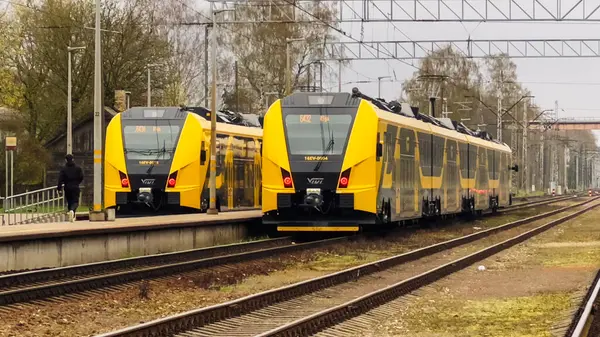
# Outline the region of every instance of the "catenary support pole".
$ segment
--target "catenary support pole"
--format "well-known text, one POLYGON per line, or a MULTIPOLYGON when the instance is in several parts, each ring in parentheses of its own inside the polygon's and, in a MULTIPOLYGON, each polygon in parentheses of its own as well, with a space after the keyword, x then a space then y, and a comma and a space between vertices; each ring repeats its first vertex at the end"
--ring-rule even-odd
MULTIPOLYGON (((14 150, 11 150, 10 153, 10 178, 11 182, 10 193, 11 196, 14 196, 14 150)), ((15 201, 12 201, 10 207, 11 205, 11 209, 14 206, 13 203, 15 201)))
POLYGON ((205 93, 205 97, 204 101, 205 107, 208 107, 208 98, 209 94, 208 83, 208 63, 209 65, 208 56, 208 47, 209 43, 208 36, 209 25, 207 24, 205 27, 204 49, 205 58, 204 59, 204 76, 205 80, 204 83, 205 93))
POLYGON ((72 154, 72 56, 71 49, 72 48, 68 47, 68 80, 67 117, 67 154, 72 154))
POLYGON ((338 92, 340 92, 341 94, 342 88, 342 60, 338 60, 338 92))
POLYGON ((502 142, 502 122, 503 114, 502 110, 503 88, 503 82, 502 75, 499 83, 498 86, 498 90, 497 97, 498 95, 497 118, 497 140, 501 142, 502 142))
POLYGON ((216 17, 217 13, 214 7, 214 3, 211 2, 212 22, 212 34, 211 38, 212 42, 211 51, 212 78, 211 113, 211 132, 210 155, 210 176, 209 187, 210 191, 209 200, 209 209, 207 210, 207 214, 218 214, 218 210, 216 207, 216 122, 217 74, 217 62, 216 58, 217 44, 217 35, 218 29, 216 23, 216 17))
POLYGON ((523 170, 523 178, 525 190, 526 193, 529 193, 530 189, 529 183, 528 164, 528 116, 527 118, 528 110, 529 100, 525 100, 524 104, 523 117, 523 163, 522 162, 523 170))
POLYGON ((9 159, 8 150, 5 149, 5 196, 8 197, 9 195, 9 168, 8 164, 9 162, 8 157, 9 159))
MULTIPOLYGON (((102 127, 102 83, 101 45, 101 0, 95 0, 95 56, 94 87, 94 171, 93 198, 93 213, 97 214, 101 213, 103 209, 102 194, 102 155, 103 151, 102 136, 103 132, 102 127)), ((98 216, 89 217, 91 221, 96 220, 104 220, 104 216, 98 216)))
POLYGON ((151 107, 151 69, 151 65, 147 65, 147 107, 151 107))

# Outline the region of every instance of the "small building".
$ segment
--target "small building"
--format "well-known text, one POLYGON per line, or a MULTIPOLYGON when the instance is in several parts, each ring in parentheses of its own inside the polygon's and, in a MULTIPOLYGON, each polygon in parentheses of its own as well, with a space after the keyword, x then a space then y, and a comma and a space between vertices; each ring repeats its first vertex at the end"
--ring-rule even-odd
MULTIPOLYGON (((93 199, 93 165, 94 117, 92 112, 85 118, 73 123, 73 155, 77 164, 82 168, 84 176, 84 180, 81 186, 82 197, 80 201, 80 205, 85 206, 91 206, 93 199)), ((51 155, 51 164, 48 165, 45 176, 46 186, 56 185, 61 167, 65 165, 66 145, 66 131, 63 130, 45 144, 45 148, 49 150, 51 155)), ((117 112, 109 107, 104 107, 104 124, 104 129, 117 112)), ((102 141, 104 145, 104 135, 102 141)))

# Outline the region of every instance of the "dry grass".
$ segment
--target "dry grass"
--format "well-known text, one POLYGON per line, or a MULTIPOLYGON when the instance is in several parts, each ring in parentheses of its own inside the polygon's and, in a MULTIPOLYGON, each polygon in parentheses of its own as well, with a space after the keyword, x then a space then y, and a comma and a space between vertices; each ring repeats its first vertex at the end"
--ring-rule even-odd
POLYGON ((556 208, 556 206, 545 206, 507 215, 472 221, 457 221, 450 225, 411 231, 404 235, 395 235, 384 239, 366 240, 340 245, 326 251, 322 250, 293 255, 285 258, 247 264, 245 268, 237 268, 199 277, 180 277, 168 282, 155 280, 120 290, 79 300, 71 300, 61 303, 53 303, 41 306, 25 306, 17 312, 5 314, 0 322, 0 336, 30 337, 35 336, 89 336, 162 317, 242 297, 254 293, 294 283, 411 250, 485 229, 556 208))
POLYGON ((381 336, 445 337, 450 336, 504 336, 549 337, 556 324, 569 318, 572 310, 579 304, 579 297, 592 280, 600 263, 600 227, 596 220, 600 215, 600 209, 595 209, 533 238, 504 252, 497 254, 415 293, 418 297, 406 298, 406 309, 377 328, 381 336), (482 272, 477 271, 477 265, 484 265, 487 269, 482 272))
MULTIPOLYGON (((407 327, 407 336, 421 337, 430 336, 467 336, 471 337, 488 336, 551 337, 548 327, 559 317, 559 313, 569 308, 571 303, 570 294, 560 293, 548 293, 524 297, 502 298, 493 298, 476 301, 472 300, 453 299, 440 297, 436 298, 420 298, 410 305, 407 315, 403 319, 407 327)), ((405 334, 398 334, 395 336, 402 336, 405 334)))

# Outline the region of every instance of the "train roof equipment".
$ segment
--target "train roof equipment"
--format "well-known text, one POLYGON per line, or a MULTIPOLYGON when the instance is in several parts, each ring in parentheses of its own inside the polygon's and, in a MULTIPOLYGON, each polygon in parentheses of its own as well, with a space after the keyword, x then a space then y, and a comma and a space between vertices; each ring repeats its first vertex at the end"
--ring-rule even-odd
MULTIPOLYGON (((262 128, 262 123, 261 119, 258 115, 241 113, 236 112, 228 110, 218 110, 216 114, 217 122, 229 124, 242 126, 262 128)), ((202 107, 181 107, 186 111, 194 113, 206 119, 206 120, 210 120, 210 110, 206 108, 202 107)))
POLYGON ((503 143, 493 138, 488 132, 479 130, 475 131, 469 128, 461 122, 452 120, 449 118, 437 118, 424 114, 419 113, 418 108, 410 106, 409 104, 404 102, 400 103, 396 101, 385 102, 385 100, 373 98, 362 93, 360 91, 356 86, 352 90, 352 97, 358 97, 369 101, 379 109, 407 117, 412 118, 450 130, 488 141, 498 144, 503 144, 503 143))
POLYGON ((170 119, 183 119, 188 115, 179 107, 132 107, 122 112, 121 113, 121 118, 126 119, 142 119, 147 118, 170 119))

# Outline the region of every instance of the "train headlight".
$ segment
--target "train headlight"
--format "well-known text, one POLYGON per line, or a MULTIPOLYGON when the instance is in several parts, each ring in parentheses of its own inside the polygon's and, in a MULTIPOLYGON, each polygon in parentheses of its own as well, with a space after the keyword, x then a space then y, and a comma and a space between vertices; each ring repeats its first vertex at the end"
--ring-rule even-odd
POLYGON ((293 181, 289 172, 282 168, 281 169, 284 187, 287 188, 292 188, 293 186, 293 181))
POLYGON ((348 170, 343 171, 339 180, 338 188, 345 188, 348 186, 350 173, 350 168, 346 169, 348 170))
POLYGON ((169 179, 167 181, 167 187, 172 188, 176 186, 177 176, 177 172, 179 171, 175 171, 169 175, 169 179))
POLYGON ((122 188, 126 188, 129 187, 129 181, 125 173, 119 171, 120 178, 121 180, 121 184, 122 188))

